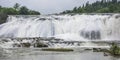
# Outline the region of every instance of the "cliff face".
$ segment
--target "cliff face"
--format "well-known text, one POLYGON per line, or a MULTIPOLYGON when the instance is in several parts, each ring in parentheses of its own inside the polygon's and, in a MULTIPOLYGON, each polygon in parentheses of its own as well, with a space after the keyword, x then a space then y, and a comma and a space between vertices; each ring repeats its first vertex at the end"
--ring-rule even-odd
POLYGON ((0 13, 0 24, 5 23, 7 19, 8 15, 3 13, 0 13))

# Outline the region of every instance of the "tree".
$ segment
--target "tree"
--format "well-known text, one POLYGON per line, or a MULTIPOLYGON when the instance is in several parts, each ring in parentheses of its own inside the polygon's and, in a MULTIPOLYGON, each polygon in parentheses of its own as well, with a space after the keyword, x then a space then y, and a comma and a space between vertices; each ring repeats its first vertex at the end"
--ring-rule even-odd
POLYGON ((14 6, 15 9, 18 9, 20 6, 20 4, 16 3, 14 6))
POLYGON ((0 8, 1 10, 2 6, 0 6, 0 8))
POLYGON ((108 2, 105 0, 100 1, 103 3, 108 2))
POLYGON ((117 3, 117 0, 112 0, 112 3, 117 3))
POLYGON ((89 1, 87 1, 86 6, 87 8, 89 5, 89 1))
POLYGON ((97 1, 91 4, 89 4, 89 1, 84 5, 82 7, 76 8, 78 7, 73 8, 73 10, 68 10, 71 12, 68 12, 64 11, 65 15, 67 13, 97 13, 95 12, 99 13, 97 12, 102 13, 120 13, 120 0, 100 0, 102 1, 97 1))
POLYGON ((118 8, 112 4, 109 6, 110 13, 111 12, 113 12, 118 8))
POLYGON ((107 2, 110 2, 112 0, 107 0, 107 2))
POLYGON ((24 15, 28 15, 29 13, 29 9, 27 7, 23 6, 22 6, 19 11, 19 14, 24 15))
POLYGON ((109 11, 110 13, 109 8, 103 8, 96 11, 98 13, 109 13, 109 11))
POLYGON ((77 8, 76 6, 73 10, 74 14, 75 13, 77 12, 77 8))
POLYGON ((18 14, 18 11, 13 8, 6 8, 2 11, 5 11, 3 12, 9 15, 14 15, 18 14))

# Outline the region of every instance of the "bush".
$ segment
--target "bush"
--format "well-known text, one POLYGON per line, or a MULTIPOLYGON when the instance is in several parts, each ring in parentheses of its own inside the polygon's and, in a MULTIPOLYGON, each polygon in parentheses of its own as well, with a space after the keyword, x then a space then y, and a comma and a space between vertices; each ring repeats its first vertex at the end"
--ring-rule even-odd
POLYGON ((111 50, 109 50, 112 55, 120 55, 120 48, 116 43, 112 43, 112 45, 110 49, 111 50))

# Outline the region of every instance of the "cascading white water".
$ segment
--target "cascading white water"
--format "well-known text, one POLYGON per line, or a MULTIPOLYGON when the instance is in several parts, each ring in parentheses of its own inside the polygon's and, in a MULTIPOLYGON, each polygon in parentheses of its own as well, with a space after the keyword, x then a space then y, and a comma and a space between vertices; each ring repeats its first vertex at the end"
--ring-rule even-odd
POLYGON ((76 14, 77 15, 58 15, 42 16, 9 16, 9 17, 7 22, 1 25, 0 26, 0 37, 54 37, 63 39, 68 40, 97 40, 95 39, 102 40, 112 40, 116 39, 119 40, 120 30, 120 15, 118 14, 102 15, 103 14, 89 15, 84 14, 80 15, 76 14))

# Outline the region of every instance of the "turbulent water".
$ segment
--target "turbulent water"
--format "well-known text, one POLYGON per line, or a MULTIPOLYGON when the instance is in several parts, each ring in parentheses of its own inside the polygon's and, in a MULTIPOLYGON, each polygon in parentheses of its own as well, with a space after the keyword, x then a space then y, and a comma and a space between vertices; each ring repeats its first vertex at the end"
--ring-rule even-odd
POLYGON ((35 16, 10 16, 8 17, 8 21, 5 23, 1 25, 0 26, 0 37, 53 37, 69 40, 98 40, 96 39, 101 40, 119 40, 120 38, 119 39, 120 31, 120 15, 118 14, 97 14, 91 15, 83 14, 81 15, 77 14, 75 15, 57 15, 35 16))

